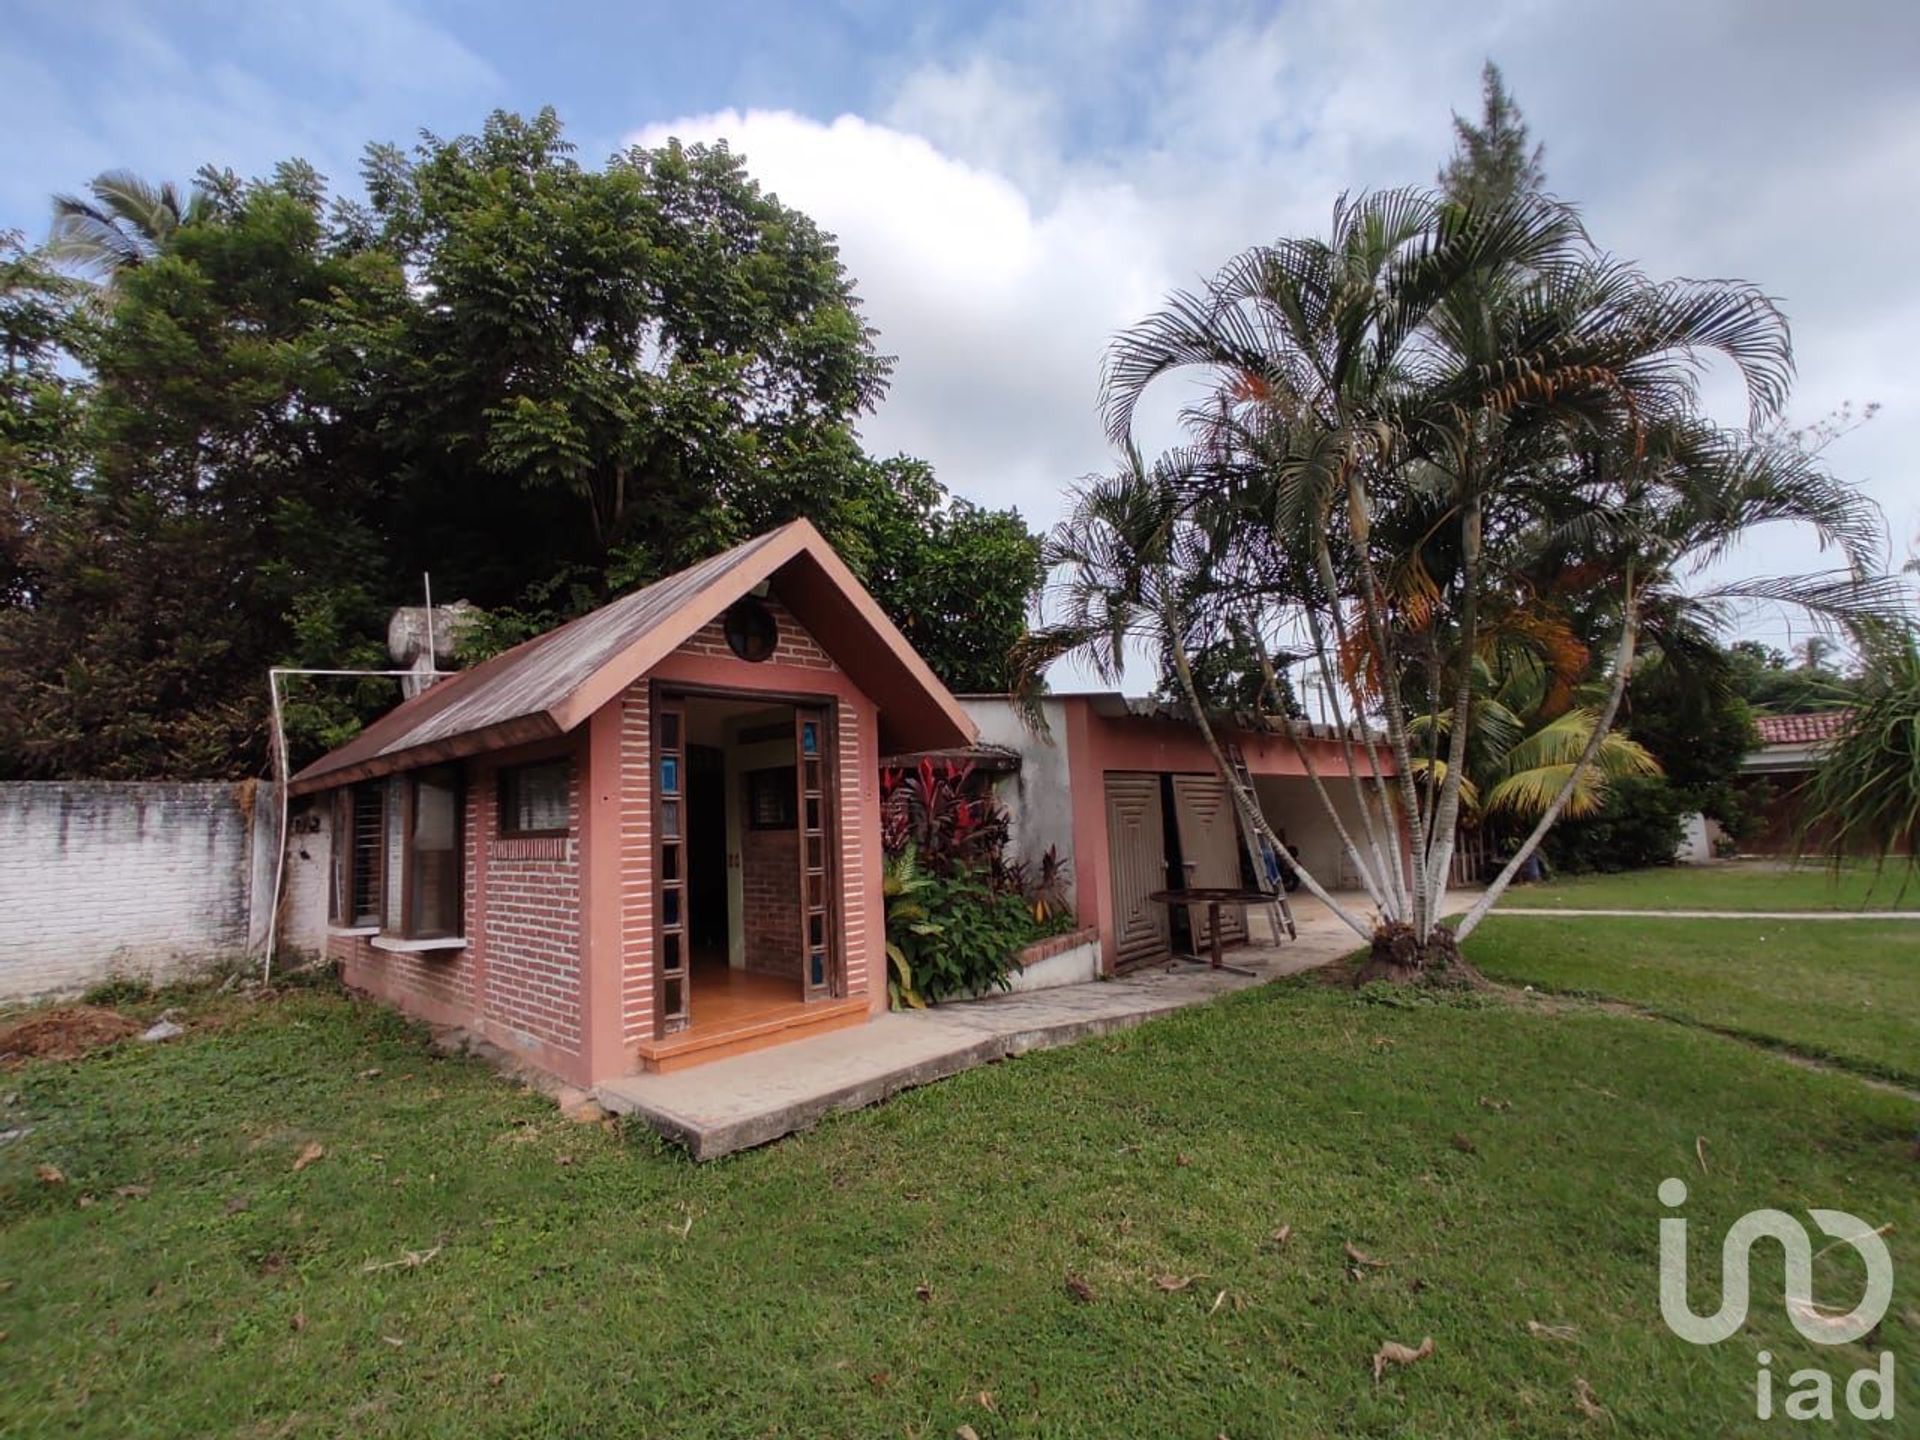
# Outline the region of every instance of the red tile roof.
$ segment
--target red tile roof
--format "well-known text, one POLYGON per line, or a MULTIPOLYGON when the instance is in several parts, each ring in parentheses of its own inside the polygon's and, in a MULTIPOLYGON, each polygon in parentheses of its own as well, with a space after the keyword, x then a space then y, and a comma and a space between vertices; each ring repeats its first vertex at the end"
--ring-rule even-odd
POLYGON ((1836 738, 1852 715, 1848 709, 1821 712, 1755 716, 1755 725, 1763 745, 1799 745, 1820 743, 1836 738))

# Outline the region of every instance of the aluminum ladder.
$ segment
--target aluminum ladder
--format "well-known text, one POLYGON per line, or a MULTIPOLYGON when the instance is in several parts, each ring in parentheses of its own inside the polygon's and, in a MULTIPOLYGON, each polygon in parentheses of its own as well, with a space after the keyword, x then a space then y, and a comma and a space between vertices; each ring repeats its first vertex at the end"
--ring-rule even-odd
MULTIPOLYGON (((1257 886, 1270 893, 1268 908, 1276 941, 1283 930, 1289 940, 1297 939, 1297 930, 1284 885, 1282 863, 1273 845, 1264 835, 1242 824, 1236 809, 1235 821, 1255 872, 1257 886)), ((1249 806, 1264 819, 1264 814, 1241 748, 1237 743, 1228 743, 1224 748, 1235 783, 1243 793, 1249 806)))

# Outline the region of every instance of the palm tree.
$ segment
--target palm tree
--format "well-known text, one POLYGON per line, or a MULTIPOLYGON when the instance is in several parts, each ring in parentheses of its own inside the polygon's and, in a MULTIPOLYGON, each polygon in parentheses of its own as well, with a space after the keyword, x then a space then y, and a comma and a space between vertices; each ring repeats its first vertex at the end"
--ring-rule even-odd
MULTIPOLYGON (((1530 195, 1470 208, 1399 190, 1338 203, 1330 236, 1256 247, 1118 338, 1109 352, 1102 403, 1112 440, 1131 451, 1133 413, 1148 388, 1175 371, 1200 371, 1207 398, 1184 413, 1194 444, 1151 466, 1133 457, 1121 473, 1083 491, 1053 547, 1066 614, 1029 648, 1030 658, 1077 648, 1112 666, 1129 633, 1180 660, 1232 622, 1255 638, 1303 633, 1350 746, 1349 772, 1370 791, 1362 834, 1341 837, 1381 919, 1379 930, 1336 904, 1336 913, 1383 951, 1409 931, 1417 954, 1451 964, 1455 937, 1440 926, 1467 769, 1475 658, 1539 557, 1575 545, 1602 559, 1612 592, 1611 684, 1527 840, 1457 932, 1464 939, 1578 792, 1611 730, 1632 665, 1645 600, 1752 524, 1804 512, 1808 478, 1697 421, 1696 375, 1711 354, 1728 358, 1746 383, 1756 424, 1778 412, 1792 369, 1787 329, 1776 308, 1753 287, 1729 282, 1655 282, 1593 250, 1571 210, 1530 195), (1409 697, 1421 697, 1448 749, 1426 757, 1438 784, 1419 785, 1409 697)), ((1835 607, 1860 603, 1862 535, 1878 532, 1869 506, 1829 480, 1819 496, 1826 533, 1848 544, 1848 567, 1819 598, 1835 607)), ((1227 775, 1244 819, 1264 830, 1256 806, 1227 775)), ((1801 599, 1782 582, 1761 582, 1744 593, 1801 599)), ((1193 703, 1195 722, 1211 743, 1209 718, 1193 703)))
POLYGON ((54 218, 47 249, 51 256, 111 285, 125 274, 144 265, 161 252, 178 229, 205 218, 211 205, 207 195, 196 187, 183 206, 179 192, 172 181, 154 185, 126 170, 113 170, 98 175, 86 186, 91 199, 63 193, 53 198, 54 218))

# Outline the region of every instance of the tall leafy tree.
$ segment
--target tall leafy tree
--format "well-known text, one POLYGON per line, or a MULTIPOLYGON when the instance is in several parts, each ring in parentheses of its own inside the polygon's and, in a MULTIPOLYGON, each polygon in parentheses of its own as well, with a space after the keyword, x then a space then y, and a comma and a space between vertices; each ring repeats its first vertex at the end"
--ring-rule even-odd
POLYGON ((919 653, 950 688, 958 692, 1006 693, 1015 681, 1010 657, 1027 630, 1029 607, 1042 584, 1041 542, 1014 510, 990 510, 947 492, 924 462, 900 457, 866 466, 839 507, 823 521, 825 530, 919 653))
POLYGON ((1455 150, 1438 175, 1439 186, 1448 197, 1460 203, 1495 204, 1544 189, 1544 145, 1532 142, 1521 110, 1507 90, 1502 73, 1493 60, 1487 60, 1482 70, 1482 106, 1479 124, 1454 114, 1455 150))
MULTIPOLYGON (((1013 512, 989 512, 947 495, 923 465, 867 458, 853 426, 881 397, 887 373, 830 236, 759 188, 726 147, 631 148, 596 168, 578 164, 553 113, 493 116, 479 135, 368 150, 365 203, 339 203, 310 165, 288 161, 262 184, 204 167, 186 204, 170 189, 107 176, 70 210, 69 264, 82 237, 115 283, 93 291, 16 252, 1 272, 0 345, 9 365, 0 403, 0 457, 10 464, 0 529, 0 774, 146 777, 256 774, 264 762, 269 664, 383 667, 386 613, 417 598, 422 570, 443 599, 466 597, 493 612, 481 639, 504 643, 792 517, 810 515, 872 581, 881 601, 955 685, 996 688, 1038 582, 1037 542, 1013 512), (991 587, 984 603, 969 605, 968 584, 991 587), (67 339, 46 341, 56 308, 67 339)), ((294 685, 288 711, 295 758, 339 741, 392 699, 391 685, 294 685)))
POLYGON ((370 435, 354 422, 359 356, 341 342, 340 315, 389 315, 407 302, 405 279, 391 255, 334 248, 303 169, 246 190, 230 214, 181 225, 163 249, 120 277, 110 315, 90 353, 97 381, 85 425, 86 461, 49 484, 26 549, 37 578, 34 593, 0 615, 4 768, 16 774, 141 778, 256 774, 265 752, 265 668, 300 656, 302 626, 323 613, 337 622, 322 640, 327 663, 339 664, 348 640, 377 626, 382 568, 375 520, 386 479, 370 435))
POLYGON ((887 374, 831 240, 803 215, 763 192, 726 146, 631 148, 597 169, 580 165, 551 110, 530 119, 496 113, 477 136, 426 140, 410 154, 379 146, 368 153, 366 228, 414 273, 421 301, 390 334, 369 337, 382 372, 373 401, 403 477, 391 531, 408 568, 429 568, 483 607, 516 601, 526 583, 569 571, 588 600, 662 573, 798 514, 830 514, 862 475, 853 423, 879 400, 887 374))

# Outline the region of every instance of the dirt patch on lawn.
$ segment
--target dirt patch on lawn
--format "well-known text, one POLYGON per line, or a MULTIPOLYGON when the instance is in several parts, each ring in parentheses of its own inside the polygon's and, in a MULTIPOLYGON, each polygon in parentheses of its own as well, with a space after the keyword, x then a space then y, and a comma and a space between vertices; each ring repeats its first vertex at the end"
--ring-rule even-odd
POLYGON ((143 1025, 111 1009, 84 1005, 54 1009, 0 1029, 0 1064, 18 1064, 30 1059, 73 1060, 112 1046, 142 1032, 143 1025))

